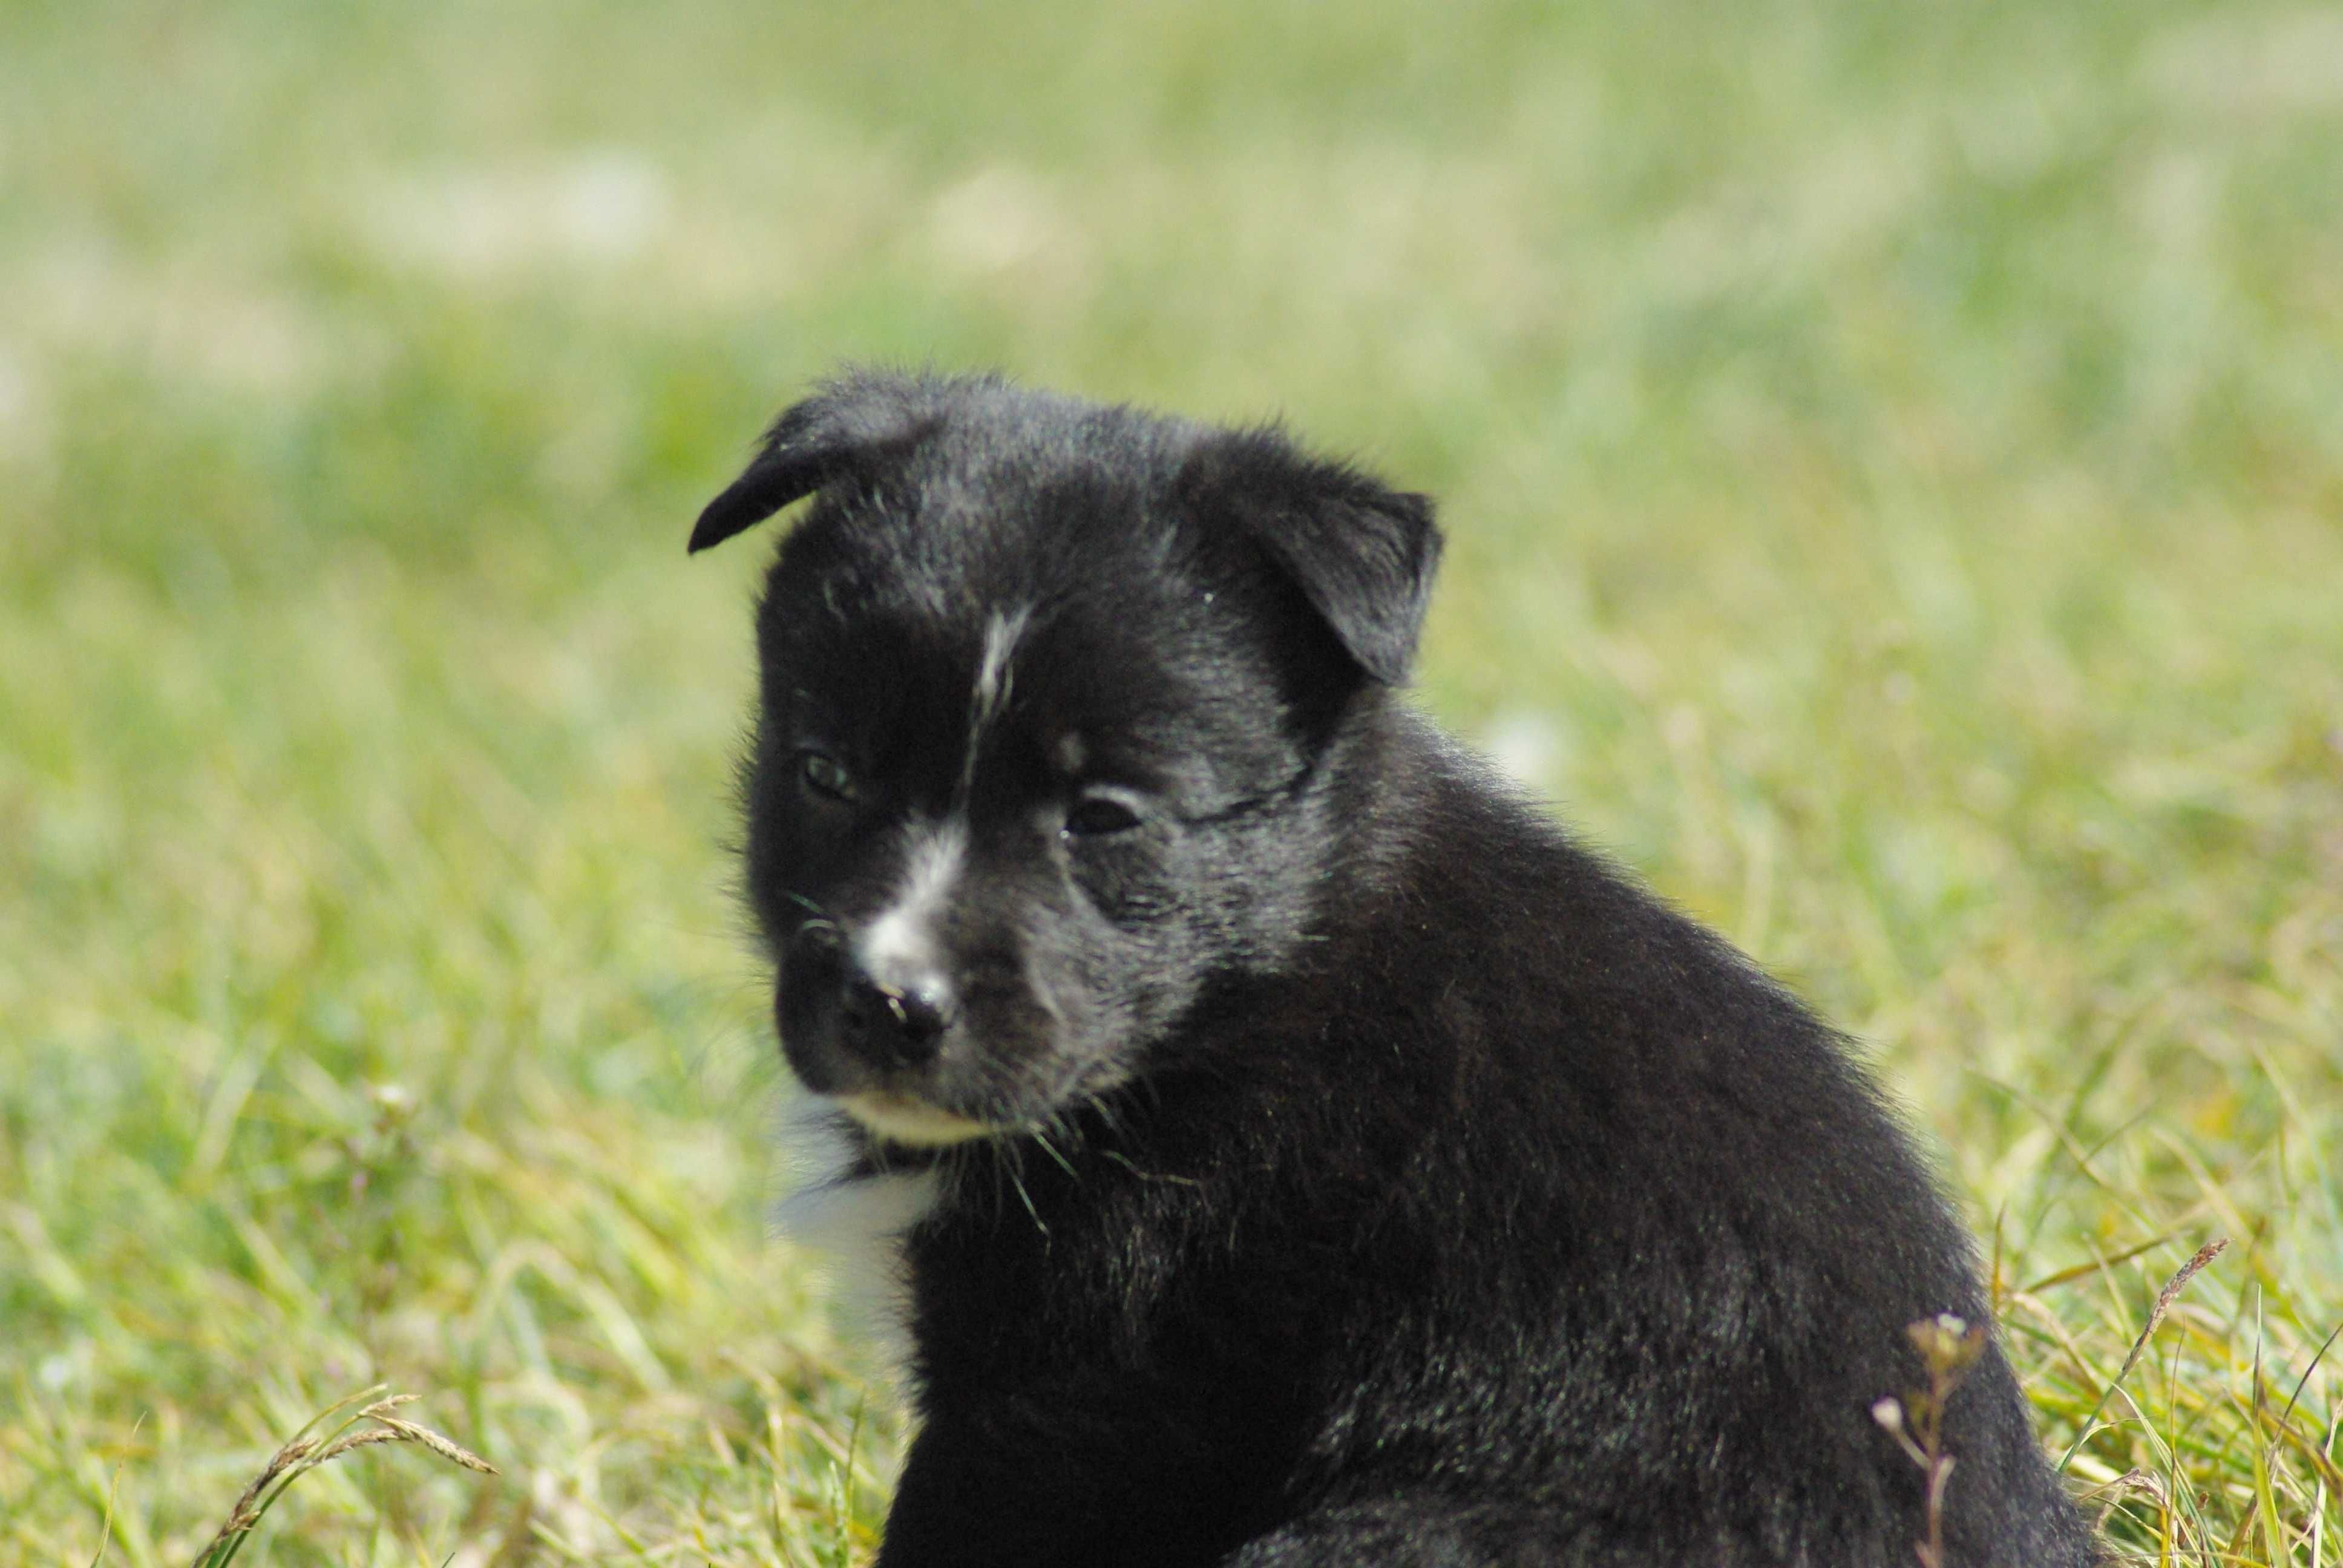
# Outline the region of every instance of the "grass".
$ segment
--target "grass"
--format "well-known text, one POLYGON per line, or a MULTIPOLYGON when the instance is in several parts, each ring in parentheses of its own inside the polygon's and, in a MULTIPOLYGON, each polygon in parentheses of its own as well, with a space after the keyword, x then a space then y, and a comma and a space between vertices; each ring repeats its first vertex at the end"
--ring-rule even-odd
POLYGON ((380 1382, 425 1395, 411 1417, 498 1467, 491 1478, 389 1442, 305 1473, 241 1547, 246 1563, 853 1563, 869 1551, 901 1424, 801 1256, 765 1238, 780 1080, 726 881, 726 766, 745 707, 751 548, 686 563, 684 530, 774 407, 840 357, 1001 364, 1032 379, 1233 418, 1272 413, 1443 498, 1453 538, 1422 697, 1534 779, 1572 819, 1869 1040, 1986 1238, 2006 1334, 2053 1452, 2143 1561, 2327 1567, 2343 1559, 2336 1332, 2343 1305, 2343 28, 2326 7, 2257 4, 1470 7, 1192 7, 346 5, 0 4, 0 1561, 193 1563, 287 1442, 333 1402, 380 1382), (2231 1245, 2167 1301, 2163 1286, 2217 1237, 2231 1245))

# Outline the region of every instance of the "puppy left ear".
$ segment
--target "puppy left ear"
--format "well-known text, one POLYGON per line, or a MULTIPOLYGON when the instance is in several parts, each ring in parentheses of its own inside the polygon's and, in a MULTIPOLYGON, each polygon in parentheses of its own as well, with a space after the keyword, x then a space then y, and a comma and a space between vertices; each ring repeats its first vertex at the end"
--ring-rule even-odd
POLYGON ((1222 434, 1191 460, 1182 486, 1229 509, 1277 568, 1295 585, 1362 671, 1377 682, 1393 687, 1405 682, 1413 658, 1443 543, 1428 496, 1393 490, 1350 466, 1307 457, 1272 428, 1222 434))
POLYGON ((937 427, 935 414, 914 378, 863 370, 830 382, 820 392, 785 410, 767 433, 758 453, 739 477, 702 510, 689 540, 687 553, 696 553, 721 542, 843 477, 868 472, 907 453, 937 427))

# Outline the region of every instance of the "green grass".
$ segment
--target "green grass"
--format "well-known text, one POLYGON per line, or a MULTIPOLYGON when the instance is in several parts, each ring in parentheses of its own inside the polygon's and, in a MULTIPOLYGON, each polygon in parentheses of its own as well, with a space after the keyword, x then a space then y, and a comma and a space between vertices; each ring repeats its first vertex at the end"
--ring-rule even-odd
POLYGON ((2343 23, 2318 5, 1532 5, 863 6, 0 3, 0 1561, 186 1563, 283 1444, 329 1403, 377 1383, 426 1397, 406 1413, 498 1466, 491 1479, 387 1442, 304 1473, 246 1543, 242 1563, 788 1563, 855 1562, 872 1541, 901 1423, 799 1254, 765 1237, 781 1082, 727 880, 727 764, 744 710, 753 546, 686 562, 687 523, 779 403, 841 357, 1002 365, 1031 379, 1234 418, 1272 413, 1443 498, 1453 540, 1422 695, 1463 732, 1498 739, 1573 820, 1870 1040, 1994 1250, 2007 1333, 2044 1430, 2126 1550, 2199 1564, 2343 1562, 2337 1324, 2343 1322, 2343 23), (2167 1278, 2216 1235, 2233 1244, 2183 1291, 2118 1392, 2106 1394, 2167 1278))

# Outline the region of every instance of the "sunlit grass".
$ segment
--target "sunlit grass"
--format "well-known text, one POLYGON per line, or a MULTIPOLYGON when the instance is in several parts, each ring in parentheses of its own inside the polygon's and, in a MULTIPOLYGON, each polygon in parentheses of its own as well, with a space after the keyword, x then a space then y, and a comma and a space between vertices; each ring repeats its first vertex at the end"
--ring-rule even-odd
POLYGON ((745 709, 751 548, 686 563, 683 530, 774 407, 840 357, 1001 364, 1031 378, 1232 418, 1272 414, 1443 498, 1453 540, 1423 684, 1427 704, 1505 756, 1591 836, 1768 962, 1869 1043, 1970 1207, 2046 1439, 2124 1549, 2193 1563, 2340 1561, 2334 1331, 2343 1316, 2343 28, 2319 6, 1527 6, 1171 9, 302 5, 0 8, 0 1560, 192 1563, 283 1444, 337 1399, 388 1383, 498 1478, 386 1442, 303 1474, 242 1547, 241 1563, 588 1562, 851 1563, 872 1541, 901 1423, 803 1257, 765 1236, 780 1079, 729 886, 728 759, 745 709), (2188 1283, 2112 1393, 2166 1282, 2216 1237, 2231 1245, 2188 1283))

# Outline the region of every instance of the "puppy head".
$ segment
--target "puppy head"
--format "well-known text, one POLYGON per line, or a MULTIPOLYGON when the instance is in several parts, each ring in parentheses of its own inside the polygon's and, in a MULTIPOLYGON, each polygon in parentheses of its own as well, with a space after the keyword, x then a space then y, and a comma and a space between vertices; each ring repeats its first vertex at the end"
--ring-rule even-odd
POLYGON ((1226 431, 1017 389, 999 380, 862 374, 840 379, 781 416, 747 470, 701 517, 690 548, 712 546, 799 499, 815 498, 770 568, 758 615, 761 706, 743 773, 749 900, 778 961, 777 1012, 784 1051, 797 1075, 890 1142, 930 1145, 1032 1128, 1139 1074, 1173 1049, 1179 1020, 1216 986, 1278 971, 1307 933, 1336 844, 1316 766, 1347 713, 1406 676, 1439 548, 1427 502, 1298 452, 1272 431, 1226 431))

